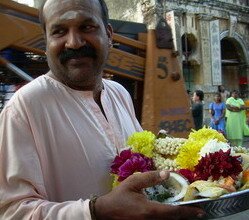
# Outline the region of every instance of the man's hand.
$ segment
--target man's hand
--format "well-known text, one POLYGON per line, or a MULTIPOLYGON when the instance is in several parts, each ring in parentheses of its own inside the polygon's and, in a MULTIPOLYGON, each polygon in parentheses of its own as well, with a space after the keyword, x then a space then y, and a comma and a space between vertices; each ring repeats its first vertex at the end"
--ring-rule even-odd
POLYGON ((139 220, 148 219, 155 220, 159 219, 172 220, 181 220, 201 218, 205 215, 204 211, 200 209, 195 207, 179 206, 173 206, 169 205, 161 204, 157 202, 148 200, 142 192, 143 189, 158 184, 169 177, 169 173, 164 171, 152 171, 150 172, 134 174, 122 182, 119 186, 115 188, 109 193, 105 195, 98 198, 95 204, 95 208, 97 220, 114 220, 119 219, 126 220, 139 220))

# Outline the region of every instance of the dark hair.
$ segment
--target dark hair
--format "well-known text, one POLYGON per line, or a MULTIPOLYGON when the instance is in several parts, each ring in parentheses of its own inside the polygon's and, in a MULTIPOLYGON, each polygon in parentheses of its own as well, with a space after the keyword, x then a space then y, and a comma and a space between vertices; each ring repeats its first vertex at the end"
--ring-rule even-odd
POLYGON ((202 100, 203 102, 204 96, 204 94, 202 90, 195 90, 196 97, 197 96, 198 96, 201 102, 202 100))
POLYGON ((240 95, 239 91, 235 89, 233 90, 232 90, 231 94, 236 93, 236 94, 240 95))
POLYGON ((217 92, 213 95, 221 97, 221 94, 218 92, 217 92))
MULTIPOLYGON (((105 0, 98 0, 100 4, 102 13, 102 19, 105 26, 106 27, 107 27, 109 20, 109 15, 107 5, 106 6, 105 0)), ((44 6, 47 1, 48 0, 44 0, 40 7, 39 8, 39 19, 41 26, 44 31, 45 32, 46 32, 46 28, 44 16, 43 11, 44 6)))

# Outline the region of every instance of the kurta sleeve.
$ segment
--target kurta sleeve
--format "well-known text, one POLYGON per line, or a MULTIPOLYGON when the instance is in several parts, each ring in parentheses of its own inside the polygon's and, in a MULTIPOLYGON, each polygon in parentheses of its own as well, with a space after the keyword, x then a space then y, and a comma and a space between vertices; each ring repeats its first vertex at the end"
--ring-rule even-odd
POLYGON ((66 201, 61 203, 50 201, 47 195, 43 175, 43 171, 41 168, 41 162, 42 158, 39 157, 36 147, 36 140, 34 140, 28 121, 28 117, 24 121, 24 116, 19 114, 20 113, 10 106, 3 110, 0 117, 0 219, 8 220, 9 219, 32 219, 36 220, 41 219, 54 220, 58 219, 62 220, 67 219, 80 220, 84 219, 86 220, 91 219, 89 209, 89 200, 66 201))

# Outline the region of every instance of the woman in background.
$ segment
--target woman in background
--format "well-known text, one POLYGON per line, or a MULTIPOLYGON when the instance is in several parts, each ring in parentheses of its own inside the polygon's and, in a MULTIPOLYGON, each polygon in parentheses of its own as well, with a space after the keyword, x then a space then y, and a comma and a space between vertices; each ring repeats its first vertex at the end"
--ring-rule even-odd
POLYGON ((227 115, 226 130, 227 138, 230 142, 232 146, 242 146, 244 134, 246 136, 249 130, 247 125, 246 124, 246 119, 245 112, 246 106, 245 108, 244 101, 240 98, 239 97, 239 93, 237 90, 233 90, 230 98, 227 99, 226 104, 227 110, 226 117, 227 115))
POLYGON ((198 130, 202 128, 203 126, 203 103, 204 95, 203 91, 199 90, 195 90, 195 91, 192 98, 193 101, 192 106, 192 114, 194 122, 195 128, 195 130, 198 130))
POLYGON ((225 115, 226 107, 224 102, 222 102, 222 98, 220 93, 216 93, 214 97, 214 102, 210 103, 209 108, 209 112, 211 117, 211 121, 210 126, 214 129, 224 134, 225 134, 225 115))

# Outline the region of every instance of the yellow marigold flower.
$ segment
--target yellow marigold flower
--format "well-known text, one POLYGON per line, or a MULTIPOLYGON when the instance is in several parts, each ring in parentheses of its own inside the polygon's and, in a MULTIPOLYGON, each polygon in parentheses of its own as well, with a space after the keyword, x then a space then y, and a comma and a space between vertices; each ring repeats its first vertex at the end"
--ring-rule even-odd
POLYGON ((190 134, 188 139, 192 139, 196 141, 202 140, 206 140, 206 142, 211 139, 216 139, 220 142, 227 142, 227 141, 224 136, 224 135, 215 130, 211 128, 206 127, 202 127, 204 128, 198 130, 198 131, 193 130, 190 134))
POLYGON ((227 142, 227 141, 223 135, 215 130, 210 128, 203 127, 203 128, 197 131, 193 130, 190 134, 189 137, 179 150, 179 153, 176 159, 177 165, 181 167, 183 169, 188 169, 193 170, 195 165, 197 165, 200 158, 200 157, 199 153, 201 149, 208 141, 212 139, 216 139, 221 142, 227 142))
POLYGON ((203 145, 203 143, 199 142, 199 143, 194 141, 188 140, 182 146, 179 151, 179 154, 177 155, 176 162, 178 166, 180 166, 181 169, 188 169, 193 170, 194 166, 197 165, 200 158, 200 155, 198 154, 203 145))
POLYGON ((146 130, 141 132, 136 132, 129 137, 127 141, 127 145, 131 147, 132 151, 136 153, 140 153, 148 157, 153 157, 154 143, 156 136, 151 132, 146 130))
POLYGON ((120 184, 120 181, 119 183, 118 178, 119 176, 115 174, 111 174, 112 178, 113 176, 113 181, 112 188, 114 188, 120 184))

